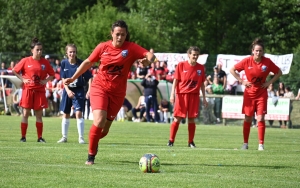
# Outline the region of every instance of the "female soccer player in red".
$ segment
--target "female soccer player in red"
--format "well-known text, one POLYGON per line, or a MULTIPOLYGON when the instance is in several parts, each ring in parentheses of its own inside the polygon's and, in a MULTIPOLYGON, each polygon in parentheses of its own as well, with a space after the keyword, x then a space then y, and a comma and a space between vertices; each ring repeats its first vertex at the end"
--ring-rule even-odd
POLYGON ((129 42, 129 33, 127 24, 124 21, 120 20, 112 24, 111 31, 112 40, 105 42, 99 44, 87 59, 83 61, 83 62, 72 77, 64 80, 65 84, 70 84, 93 65, 93 63, 100 61, 101 63, 98 72, 93 81, 91 86, 90 97, 91 105, 93 112, 93 124, 90 129, 89 138, 89 145, 88 158, 85 164, 90 165, 94 164, 95 155, 97 154, 98 144, 99 140, 108 134, 111 125, 123 103, 126 94, 127 76, 133 63, 137 60, 145 65, 148 65, 155 60, 155 55, 138 45, 132 42, 129 42))
POLYGON ((203 99, 203 103, 206 108, 208 104, 205 95, 205 89, 204 82, 206 79, 205 74, 205 70, 204 66, 196 62, 200 53, 200 48, 193 46, 188 49, 187 53, 190 60, 178 63, 176 69, 170 98, 170 102, 174 105, 174 98, 175 96, 174 116, 174 120, 171 125, 170 130, 170 137, 167 146, 173 146, 175 139, 176 134, 180 123, 182 119, 188 117, 188 147, 195 148, 194 138, 196 127, 194 119, 198 116, 200 98, 199 95, 201 90, 203 99), (176 90, 176 98, 175 95, 175 88, 176 90))
POLYGON ((251 124, 255 111, 257 115, 258 135, 259 143, 258 150, 264 150, 265 121, 264 118, 267 113, 267 105, 268 95, 267 90, 268 86, 274 82, 282 75, 282 71, 268 58, 264 57, 264 45, 261 39, 258 38, 253 41, 251 46, 252 50, 252 55, 242 60, 230 69, 230 73, 241 83, 246 87, 244 93, 242 112, 245 116, 243 127, 243 131, 244 143, 241 149, 248 149, 248 142, 250 131, 251 124), (244 70, 247 78, 247 80, 242 80, 239 76, 236 71, 240 72, 240 71, 244 70), (273 78, 268 81, 266 79, 270 72, 273 72, 274 74, 273 78))
POLYGON ((28 118, 30 114, 30 110, 32 109, 35 111, 36 121, 37 134, 38 138, 37 142, 46 142, 42 137, 43 129, 43 123, 42 119, 43 109, 48 107, 48 102, 46 98, 45 90, 45 86, 47 82, 53 78, 55 73, 48 60, 47 60, 42 57, 42 44, 37 38, 33 38, 31 45, 31 50, 32 56, 24 58, 14 67, 12 71, 23 83, 22 90, 23 88, 22 97, 20 102, 20 106, 23 107, 23 113, 21 123, 21 130, 22 138, 19 140, 22 142, 26 142, 26 135, 28 124, 28 118))

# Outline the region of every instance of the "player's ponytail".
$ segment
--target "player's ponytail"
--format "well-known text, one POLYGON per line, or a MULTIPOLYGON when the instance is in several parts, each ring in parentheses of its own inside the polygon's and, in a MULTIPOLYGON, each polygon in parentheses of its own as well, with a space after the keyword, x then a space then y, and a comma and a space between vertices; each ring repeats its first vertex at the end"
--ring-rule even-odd
POLYGON ((40 43, 39 40, 39 39, 35 37, 34 37, 31 42, 31 46, 30 46, 32 50, 36 45, 42 45, 41 41, 40 43))
POLYGON ((263 49, 264 51, 264 44, 262 39, 258 38, 254 39, 254 40, 251 45, 250 47, 251 53, 252 51, 256 45, 261 46, 263 49))

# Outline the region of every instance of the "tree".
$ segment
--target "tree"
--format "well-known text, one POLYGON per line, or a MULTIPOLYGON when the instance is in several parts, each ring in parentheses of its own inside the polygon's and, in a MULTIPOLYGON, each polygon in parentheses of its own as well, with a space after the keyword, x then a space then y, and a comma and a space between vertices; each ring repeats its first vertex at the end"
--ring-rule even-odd
POLYGON ((64 46, 68 43, 75 43, 78 47, 78 56, 82 58, 86 58, 99 43, 110 39, 111 24, 116 21, 122 19, 126 22, 129 28, 129 32, 131 37, 131 41, 133 41, 144 47, 149 48, 154 44, 151 40, 150 32, 149 34, 143 24, 142 17, 134 13, 129 14, 118 12, 117 8, 111 6, 110 3, 104 4, 99 2, 98 4, 89 9, 86 10, 86 12, 80 15, 75 19, 71 19, 69 24, 62 24, 61 32, 62 34, 62 45, 64 46))

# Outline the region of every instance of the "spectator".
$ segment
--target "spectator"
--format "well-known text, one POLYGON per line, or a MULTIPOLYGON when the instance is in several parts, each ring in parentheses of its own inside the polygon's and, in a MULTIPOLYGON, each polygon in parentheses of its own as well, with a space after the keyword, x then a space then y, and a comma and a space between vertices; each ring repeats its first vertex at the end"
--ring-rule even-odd
POLYGON ((298 93, 295 99, 298 100, 299 100, 300 96, 300 89, 298 89, 298 93))
MULTIPOLYGON (((268 92, 268 97, 271 98, 272 98, 272 102, 275 106, 278 100, 278 97, 276 95, 277 92, 276 91, 274 88, 273 84, 270 84, 267 90, 268 92)), ((272 128, 274 120, 269 120, 269 124, 272 128)))
MULTIPOLYGON (((284 99, 285 98, 294 99, 295 97, 289 86, 285 87, 284 99)), ((293 108, 292 101, 290 101, 290 105, 289 112, 290 116, 289 119, 290 117, 289 123, 289 127, 292 127, 291 114, 293 108)), ((287 121, 284 121, 284 123, 282 126, 282 121, 279 121, 280 124, 280 128, 285 128, 283 129, 287 128, 287 121)))
POLYGON ((167 79, 166 78, 166 74, 164 68, 161 66, 159 61, 158 60, 155 64, 155 69, 154 67, 155 72, 155 76, 158 81, 163 80, 167 79))
POLYGON ((124 101, 122 106, 119 111, 117 115, 117 121, 119 121, 123 122, 125 120, 126 114, 127 113, 132 109, 132 105, 131 104, 128 100, 129 99, 124 98, 124 101))
MULTIPOLYGON (((217 122, 217 120, 214 114, 214 104, 215 106, 214 98, 210 97, 207 97, 206 100, 208 104, 208 106, 207 107, 202 109, 203 119, 203 123, 206 124, 213 124, 217 122)), ((205 89, 206 93, 206 94, 211 95, 213 94, 212 87, 211 85, 207 85, 205 89)))
POLYGON ((160 118, 160 122, 162 122, 167 123, 169 118, 168 116, 169 110, 171 106, 170 107, 170 102, 165 99, 162 99, 160 104, 159 106, 160 118))
POLYGON ((143 117, 144 117, 144 115, 146 111, 146 107, 145 98, 144 94, 140 96, 137 104, 136 107, 132 108, 133 120, 133 122, 141 122, 143 117), (136 113, 139 112, 140 112, 139 117, 140 118, 138 118, 136 113))
POLYGON ((144 92, 146 105, 146 114, 147 122, 150 122, 151 117, 150 114, 150 108, 152 107, 154 111, 155 115, 154 121, 157 122, 159 122, 158 108, 157 95, 157 90, 159 82, 154 77, 149 74, 147 74, 145 79, 141 82, 141 84, 144 88, 144 92))
MULTIPOLYGON (((215 97, 215 99, 214 112, 217 119, 217 123, 221 123, 221 117, 222 101, 222 97, 215 97)), ((224 94, 224 89, 223 84, 222 86, 219 82, 220 78, 219 80, 216 76, 214 79, 214 81, 212 85, 212 90, 213 94, 219 94, 217 95, 224 94)))
MULTIPOLYGON (((285 94, 286 90, 285 89, 285 84, 283 82, 279 82, 278 89, 276 93, 276 94, 279 98, 283 98, 285 94)), ((282 128, 286 128, 286 121, 283 122, 282 120, 279 120, 279 126, 282 128), (284 126, 283 124, 284 122, 284 126)))
POLYGON ((276 94, 278 97, 284 97, 285 91, 285 84, 283 82, 279 82, 278 88, 276 94))
POLYGON ((13 95, 13 107, 16 112, 17 112, 18 116, 22 115, 21 114, 21 111, 20 113, 21 109, 20 106, 19 106, 22 95, 22 88, 19 88, 18 90, 17 88, 13 95))
POLYGON ((138 79, 142 79, 141 80, 145 79, 145 78, 148 73, 148 68, 144 65, 140 63, 139 62, 138 67, 136 71, 137 75, 136 73, 138 79))

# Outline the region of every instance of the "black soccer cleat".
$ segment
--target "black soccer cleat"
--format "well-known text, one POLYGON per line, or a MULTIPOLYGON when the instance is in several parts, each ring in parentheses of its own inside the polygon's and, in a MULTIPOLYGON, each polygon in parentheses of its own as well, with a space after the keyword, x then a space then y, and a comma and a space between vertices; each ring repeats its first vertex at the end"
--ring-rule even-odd
POLYGON ((193 141, 189 143, 188 146, 188 147, 192 148, 196 148, 196 147, 193 141))
POLYGON ((167 146, 171 147, 174 146, 174 142, 171 142, 169 139, 167 146))
POLYGON ((23 136, 20 140, 20 142, 26 142, 26 138, 24 137, 23 136))
POLYGON ((41 137, 37 139, 37 142, 44 143, 46 143, 45 139, 41 137))
POLYGON ((96 155, 92 155, 88 154, 88 158, 86 162, 84 163, 87 165, 93 165, 94 164, 95 156, 96 155))

